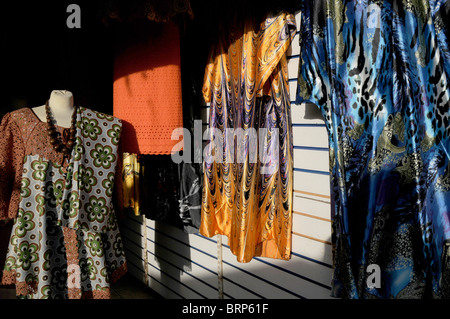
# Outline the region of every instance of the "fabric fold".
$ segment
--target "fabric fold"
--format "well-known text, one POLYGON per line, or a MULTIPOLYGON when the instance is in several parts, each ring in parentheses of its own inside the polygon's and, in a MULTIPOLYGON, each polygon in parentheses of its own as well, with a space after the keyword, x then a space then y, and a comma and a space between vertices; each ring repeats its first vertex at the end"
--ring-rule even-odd
POLYGON ((248 262, 255 256, 289 259, 291 250, 292 172, 292 139, 286 53, 296 31, 294 15, 284 12, 269 14, 261 21, 240 18, 236 14, 230 28, 221 30, 221 37, 212 49, 205 73, 203 92, 205 101, 210 103, 209 129, 208 138, 210 142, 204 151, 208 154, 204 164, 202 207, 201 234, 210 237, 216 234, 222 234, 228 236, 230 249, 240 262, 248 262), (266 165, 271 165, 272 171, 263 172, 266 165))
POLYGON ((302 8, 300 45, 301 49, 297 96, 297 102, 315 103, 320 109, 327 127, 330 149, 333 262, 332 296, 350 298, 447 298, 450 294, 450 287, 447 279, 450 272, 446 257, 450 237, 449 226, 450 188, 443 186, 448 175, 450 142, 447 117, 450 104, 448 38, 443 18, 448 16, 449 5, 447 1, 315 1, 303 0, 302 8), (380 285, 370 284, 373 264, 377 266, 380 285))

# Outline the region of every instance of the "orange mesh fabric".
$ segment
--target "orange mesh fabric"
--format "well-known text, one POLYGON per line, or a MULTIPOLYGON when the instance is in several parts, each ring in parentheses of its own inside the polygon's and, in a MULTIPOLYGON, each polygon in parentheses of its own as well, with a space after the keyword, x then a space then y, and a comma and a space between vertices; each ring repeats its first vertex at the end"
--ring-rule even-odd
POLYGON ((25 150, 24 144, 21 136, 19 127, 12 117, 10 113, 9 113, 4 116, 0 125, 0 220, 2 220, 15 217, 19 206, 21 181, 22 167, 25 150))
POLYGON ((121 118, 123 122, 122 142, 124 152, 139 154, 171 154, 172 149, 179 140, 171 140, 172 131, 176 128, 183 127, 180 58, 180 36, 178 27, 174 22, 164 23, 153 23, 149 22, 127 31, 124 37, 120 40, 114 63, 114 91, 113 95, 114 103, 114 116, 121 118))

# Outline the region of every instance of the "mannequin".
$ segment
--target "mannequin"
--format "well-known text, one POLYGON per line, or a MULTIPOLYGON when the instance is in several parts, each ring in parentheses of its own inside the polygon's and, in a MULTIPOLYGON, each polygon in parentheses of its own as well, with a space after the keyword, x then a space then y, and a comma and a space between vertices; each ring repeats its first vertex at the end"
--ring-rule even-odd
POLYGON ((5 252, 4 243, 7 243, 6 255, 0 255, 0 263, 7 264, 0 270, 0 285, 15 285, 17 297, 29 299, 59 299, 74 298, 105 299, 111 297, 111 285, 127 271, 126 257, 122 247, 116 211, 121 210, 120 193, 120 178, 114 178, 121 173, 119 158, 119 145, 122 123, 120 119, 94 110, 73 105, 72 93, 64 90, 51 91, 49 102, 38 108, 22 107, 5 114, 0 124, 0 220, 13 219, 12 230, 0 226, 0 253, 5 252), (101 240, 100 251, 93 248, 87 238, 88 234, 96 240, 101 240), (81 118, 91 124, 87 129, 76 126, 81 118), (101 211, 101 217, 93 219, 87 212, 101 211), (84 259, 91 260, 94 268, 82 267, 84 259), (23 222, 22 209, 26 209, 26 220, 29 224, 23 222), (45 114, 51 117, 47 122, 45 114), (61 275, 61 268, 67 270, 61 275), (70 128, 64 129, 56 124, 70 128), (99 198, 101 206, 96 205, 99 198), (96 273, 95 278, 89 274, 96 273), (22 257, 25 250, 27 255, 22 257))
MULTIPOLYGON (((53 120, 56 122, 55 125, 65 128, 69 128, 71 125, 71 117, 74 110, 73 94, 69 91, 65 90, 52 90, 49 100, 49 105, 53 115, 53 120)), ((40 120, 46 122, 46 116, 45 105, 32 108, 33 111, 40 120)))

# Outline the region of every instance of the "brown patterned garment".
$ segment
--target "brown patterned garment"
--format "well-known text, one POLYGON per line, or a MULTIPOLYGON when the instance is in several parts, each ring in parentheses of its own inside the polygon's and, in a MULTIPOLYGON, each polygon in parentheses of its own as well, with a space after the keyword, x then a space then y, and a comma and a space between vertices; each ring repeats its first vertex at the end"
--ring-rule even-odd
MULTIPOLYGON (((1 284, 15 284, 17 296, 24 298, 48 298, 55 299, 78 298, 110 298, 110 285, 127 271, 126 262, 112 198, 120 178, 115 177, 121 166, 118 150, 122 126, 120 119, 85 108, 78 108, 76 141, 69 161, 52 149, 46 129, 46 123, 41 121, 30 108, 24 108, 5 115, 0 126, 0 219, 13 218, 14 222, 1 284)), ((64 137, 64 128, 57 127, 64 137)))

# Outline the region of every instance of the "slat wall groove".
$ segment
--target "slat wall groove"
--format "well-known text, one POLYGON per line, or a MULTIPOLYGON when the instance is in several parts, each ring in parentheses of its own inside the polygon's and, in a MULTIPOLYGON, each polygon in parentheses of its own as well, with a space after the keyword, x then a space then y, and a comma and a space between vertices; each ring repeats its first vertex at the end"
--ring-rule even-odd
POLYGON ((314 240, 321 243, 329 245, 331 245, 331 242, 329 241, 322 240, 317 238, 300 233, 296 232, 293 231, 292 233, 297 236, 299 236, 309 239, 314 240))
MULTIPOLYGON (((311 196, 315 196, 327 199, 330 199, 330 196, 328 195, 314 193, 297 190, 294 190, 294 193, 302 194, 308 196, 308 195, 311 196)), ((329 203, 328 201, 327 203, 329 203)))
MULTIPOLYGON (((121 223, 121 231, 131 273, 145 282, 147 279, 150 287, 166 298, 201 298, 218 299, 221 291, 224 299, 309 298, 330 298, 332 265, 330 199, 328 137, 325 124, 318 108, 314 105, 297 103, 295 99, 300 51, 298 40, 300 35, 298 31, 288 52, 288 67, 292 120, 294 159, 293 178, 294 186, 293 201, 292 258, 288 261, 257 257, 248 263, 239 263, 229 249, 227 237, 221 236, 222 243, 218 242, 218 237, 207 238, 199 234, 186 234, 170 225, 149 220, 144 217, 128 216, 121 223), (221 264, 218 248, 220 247, 222 256, 221 264), (223 277, 219 278, 219 269, 223 277)), ((203 129, 208 128, 209 106, 205 105, 201 107, 203 129)), ((300 13, 296 13, 297 27, 300 21, 300 13)))
POLYGON ((295 214, 301 215, 306 217, 318 219, 324 221, 331 222, 331 220, 326 218, 323 218, 309 214, 304 213, 295 211, 292 212, 295 214))

